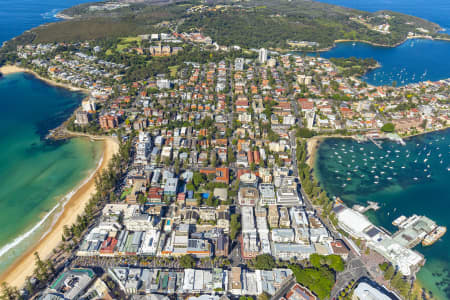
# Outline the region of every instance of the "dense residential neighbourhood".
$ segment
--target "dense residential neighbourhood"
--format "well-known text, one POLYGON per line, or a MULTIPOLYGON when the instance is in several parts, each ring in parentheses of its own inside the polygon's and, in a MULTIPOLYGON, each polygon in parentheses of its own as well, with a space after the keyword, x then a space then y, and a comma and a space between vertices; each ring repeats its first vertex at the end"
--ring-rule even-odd
MULTIPOLYGON (((396 237, 373 225, 362 213, 347 207, 324 191, 313 177, 309 163, 311 154, 306 144, 307 139, 317 135, 351 135, 358 139, 388 138, 402 143, 402 136, 446 128, 449 123, 450 80, 395 86, 371 86, 359 79, 358 73, 347 75, 346 63, 365 72, 372 66, 362 67, 364 61, 343 60, 334 62, 317 56, 277 53, 263 48, 246 50, 218 45, 210 38, 199 33, 154 33, 130 38, 112 50, 101 42, 34 44, 17 47, 17 63, 50 80, 83 89, 88 94, 67 124, 51 133, 50 137, 63 137, 73 132, 117 136, 130 155, 116 183, 109 189, 91 221, 80 229, 68 226, 62 238, 64 254, 52 262, 58 269, 47 285, 43 279, 31 278, 24 295, 37 293, 41 299, 163 299, 186 298, 194 300, 227 299, 370 299, 416 298, 416 291, 410 287, 415 274, 424 262, 424 256, 411 249, 415 244, 396 237), (134 81, 137 72, 151 55, 168 64, 167 72, 150 75, 134 81), (198 60, 176 60, 193 49, 203 53, 198 60)), ((436 224, 425 217, 415 216, 400 229, 418 232, 417 243, 436 228, 436 224), (417 220, 430 226, 416 229, 417 220)), ((389 33, 389 26, 380 25, 375 30, 389 33)))

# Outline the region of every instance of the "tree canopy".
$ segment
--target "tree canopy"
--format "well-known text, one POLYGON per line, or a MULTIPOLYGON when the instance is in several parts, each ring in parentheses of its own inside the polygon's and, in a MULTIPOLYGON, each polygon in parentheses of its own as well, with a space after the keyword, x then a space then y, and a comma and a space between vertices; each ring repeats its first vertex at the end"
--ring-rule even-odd
POLYGON ((390 133, 394 131, 395 129, 395 127, 393 123, 388 123, 384 124, 381 128, 381 131, 390 133))
POLYGON ((321 299, 324 299, 330 296, 332 288, 335 282, 335 278, 333 272, 326 267, 314 268, 302 268, 297 265, 290 265, 289 267, 293 272, 295 276, 297 282, 301 284, 309 289, 314 293, 321 299))
POLYGON ((195 267, 196 261, 194 257, 192 255, 188 254, 189 255, 185 255, 180 258, 179 263, 182 268, 191 268, 195 267))
POLYGON ((270 270, 276 267, 275 259, 270 255, 268 254, 261 254, 263 255, 259 255, 254 259, 253 266, 255 269, 266 270, 270 270))

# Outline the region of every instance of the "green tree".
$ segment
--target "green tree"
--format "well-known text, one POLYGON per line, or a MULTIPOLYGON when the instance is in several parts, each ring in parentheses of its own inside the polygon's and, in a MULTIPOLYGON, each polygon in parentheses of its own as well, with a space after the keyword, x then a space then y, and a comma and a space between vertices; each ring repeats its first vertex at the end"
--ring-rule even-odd
POLYGON ((179 263, 182 268, 193 268, 195 266, 196 262, 195 258, 192 255, 188 254, 183 256, 179 259, 179 263))
POLYGON ((241 225, 239 221, 239 217, 237 214, 233 214, 231 217, 230 224, 230 236, 233 241, 237 236, 240 231, 241 227, 241 225))
POLYGON ((317 254, 318 253, 314 253, 310 255, 309 260, 312 266, 316 268, 318 268, 322 265, 321 260, 321 255, 317 254))
POLYGON ((297 282, 303 285, 308 288, 313 292, 321 299, 329 297, 331 293, 331 290, 335 282, 334 274, 331 270, 326 267, 322 266, 319 268, 302 268, 298 265, 292 264, 288 266, 292 270, 297 282))
POLYGON ((197 188, 206 181, 206 175, 202 173, 198 172, 195 172, 193 176, 193 183, 195 186, 197 188))
POLYGON ((393 266, 391 265, 389 265, 386 270, 384 274, 384 278, 387 280, 390 280, 393 276, 395 272, 395 270, 393 266))
POLYGON ((307 129, 309 128, 302 127, 297 129, 296 136, 302 138, 310 138, 314 136, 314 131, 307 129))
POLYGON ((193 183, 191 182, 190 182, 186 184, 186 189, 191 191, 195 191, 196 189, 193 183))
POLYGON ((206 204, 211 207, 217 207, 219 203, 218 199, 215 197, 214 196, 212 192, 210 192, 208 197, 206 201, 206 204))
POLYGON ((230 147, 228 147, 227 152, 227 162, 230 163, 235 162, 236 160, 236 159, 233 149, 230 147))
POLYGON ((338 255, 331 254, 333 255, 328 255, 326 258, 327 265, 332 269, 338 272, 340 272, 344 271, 345 267, 345 265, 343 259, 338 255))
POLYGON ((140 205, 145 205, 147 202, 147 198, 143 193, 139 193, 137 201, 140 205))
POLYGON ((395 129, 395 128, 394 124, 390 123, 388 123, 384 124, 381 128, 381 131, 390 133, 391 131, 392 133, 395 129))
POLYGON ((0 299, 10 300, 14 300, 19 298, 19 294, 17 289, 15 287, 11 287, 8 283, 4 282, 2 283, 1 284, 1 290, 0 299))
POLYGON ((258 255, 254 260, 253 266, 255 267, 253 268, 264 270, 270 270, 276 267, 275 259, 270 255, 268 254, 261 254, 263 255, 258 255))

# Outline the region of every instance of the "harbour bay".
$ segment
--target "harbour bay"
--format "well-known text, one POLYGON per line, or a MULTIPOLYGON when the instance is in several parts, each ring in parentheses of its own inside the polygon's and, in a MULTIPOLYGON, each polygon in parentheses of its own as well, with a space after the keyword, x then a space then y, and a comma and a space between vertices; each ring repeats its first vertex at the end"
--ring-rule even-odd
POLYGON ((370 71, 361 78, 369 84, 378 86, 383 85, 391 85, 395 82, 396 86, 402 86, 407 84, 430 80, 431 81, 437 81, 443 79, 450 78, 450 62, 449 58, 450 50, 450 42, 446 41, 437 41, 421 39, 411 39, 395 48, 383 47, 378 47, 360 42, 353 43, 351 42, 338 43, 334 48, 326 52, 320 53, 321 57, 327 58, 338 57, 346 57, 373 58, 381 64, 381 67, 370 71))
MULTIPOLYGON (((415 214, 424 215, 432 219, 441 225, 449 227, 448 211, 450 203, 448 182, 450 182, 449 139, 450 130, 446 130, 413 137, 406 140, 406 145, 402 146, 392 142, 382 142, 382 149, 378 149, 375 145, 369 142, 361 143, 348 139, 327 139, 322 142, 317 152, 315 168, 316 175, 329 194, 334 196, 338 196, 349 206, 356 204, 367 204, 367 201, 376 201, 382 206, 377 212, 370 211, 367 213, 372 222, 394 232, 394 227, 391 223, 394 219, 401 215, 409 216, 415 214)), ((447 235, 433 245, 428 247, 417 246, 416 250, 424 254, 427 262, 418 274, 419 281, 439 299, 450 299, 450 263, 450 257, 448 251, 450 240, 447 235)))
MULTIPOLYGON (((335 57, 344 57, 373 58, 380 63, 381 67, 371 71, 364 75, 362 79, 373 85, 392 85, 394 80, 398 86, 429 80, 434 81, 450 78, 450 41, 436 41, 420 39, 411 39, 395 48, 374 46, 360 42, 349 42, 339 43, 331 50, 321 53, 322 57, 328 58, 335 57)), ((415 0, 411 1, 403 0, 394 1, 382 0, 369 1, 349 0, 319 0, 322 2, 372 12, 384 10, 389 10, 420 17, 440 25, 444 32, 450 31, 450 2, 442 0, 415 0)))
MULTIPOLYGON (((393 231, 392 221, 398 216, 416 214, 428 216, 441 225, 450 226, 448 214, 450 191, 448 185, 450 178, 448 156, 450 130, 440 132, 427 134, 408 139, 406 147, 399 146, 392 143, 384 144, 401 151, 421 149, 434 140, 440 140, 442 155, 447 161, 435 158, 428 161, 424 168, 417 168, 412 155, 403 158, 404 168, 397 168, 397 179, 391 174, 383 176, 383 180, 373 178, 374 174, 369 171, 365 180, 348 182, 346 176, 336 180, 336 173, 331 177, 332 164, 338 164, 329 157, 335 154, 329 148, 334 142, 360 147, 356 142, 347 140, 327 140, 319 147, 316 164, 316 173, 327 191, 332 195, 340 196, 348 205, 370 201, 376 201, 384 204, 378 212, 369 211, 367 214, 373 222, 393 231), (429 163, 436 174, 423 175, 429 163), (424 178, 414 179, 416 173, 424 178), (394 178, 387 181, 387 177, 394 178)), ((324 57, 349 57, 353 56, 362 58, 371 57, 380 62, 381 67, 365 74, 362 79, 373 85, 391 85, 395 80, 398 86, 428 80, 435 81, 450 77, 449 59, 450 53, 450 42, 418 39, 411 39, 395 48, 376 47, 363 43, 341 42, 334 48, 320 55, 324 57)), ((450 30, 450 2, 439 0, 388 1, 384 0, 366 1, 342 0, 321 0, 321 2, 374 12, 381 10, 390 10, 417 16, 439 24, 446 33, 450 30)), ((417 276, 420 282, 439 299, 450 299, 450 258, 448 250, 450 239, 445 235, 439 242, 430 247, 416 247, 428 260, 417 276)), ((353 160, 360 165, 364 165, 364 157, 349 159, 347 166, 353 160)), ((376 153, 380 154, 378 149, 373 144, 368 146, 376 153)), ((352 172, 349 167, 342 167, 342 172, 352 172)), ((425 157, 418 163, 424 164, 425 157)))

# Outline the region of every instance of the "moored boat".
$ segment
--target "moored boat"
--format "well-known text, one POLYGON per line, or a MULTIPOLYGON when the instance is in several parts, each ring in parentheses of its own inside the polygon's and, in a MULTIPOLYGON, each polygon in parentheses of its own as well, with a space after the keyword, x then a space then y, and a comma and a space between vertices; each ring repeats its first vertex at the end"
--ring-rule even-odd
POLYGON ((438 226, 430 233, 424 238, 422 242, 422 246, 429 246, 433 244, 438 240, 446 233, 447 229, 445 226, 438 226))

